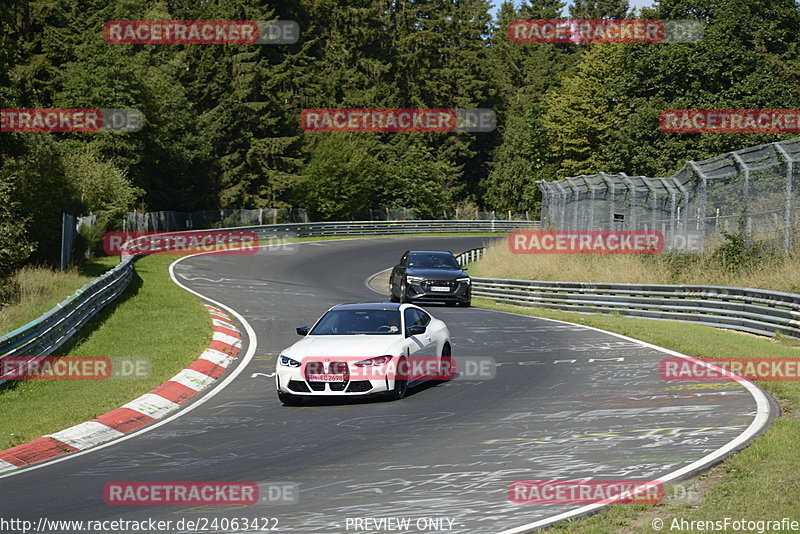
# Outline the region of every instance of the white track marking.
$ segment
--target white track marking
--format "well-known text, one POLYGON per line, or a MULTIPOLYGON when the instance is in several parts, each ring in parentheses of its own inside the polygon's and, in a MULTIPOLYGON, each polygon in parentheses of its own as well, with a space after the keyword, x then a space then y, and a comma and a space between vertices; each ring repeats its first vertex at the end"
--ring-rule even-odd
POLYGON ((85 449, 106 441, 124 436, 122 432, 116 430, 104 424, 93 421, 87 421, 56 433, 47 435, 46 437, 51 437, 75 448, 81 450, 85 449))
POLYGON ((175 382, 194 390, 199 391, 214 383, 216 379, 192 369, 184 369, 169 380, 170 381, 175 382))

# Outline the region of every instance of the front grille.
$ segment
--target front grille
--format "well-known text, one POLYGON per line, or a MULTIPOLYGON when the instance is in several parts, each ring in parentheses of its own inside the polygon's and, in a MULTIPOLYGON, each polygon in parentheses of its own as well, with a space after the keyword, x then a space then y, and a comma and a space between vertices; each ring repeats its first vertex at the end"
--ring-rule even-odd
POLYGON ((305 372, 305 377, 310 389, 317 392, 326 390, 326 383, 328 386, 328 391, 344 391, 349 381, 349 371, 347 362, 341 361, 333 361, 326 364, 321 361, 310 361, 306 363, 305 372), (310 374, 328 374, 343 375, 345 381, 339 382, 313 381, 308 379, 310 374))
POLYGON ((351 382, 347 389, 347 392, 364 392, 369 391, 372 387, 372 383, 368 380, 361 381, 355 381, 351 382))
POLYGON ((305 382, 290 380, 288 384, 288 388, 293 391, 300 392, 308 392, 310 391, 308 387, 305 382))
POLYGON ((450 288, 451 291, 458 287, 458 282, 454 280, 448 280, 444 281, 436 280, 427 280, 422 282, 421 287, 427 291, 429 291, 432 286, 441 286, 450 288))

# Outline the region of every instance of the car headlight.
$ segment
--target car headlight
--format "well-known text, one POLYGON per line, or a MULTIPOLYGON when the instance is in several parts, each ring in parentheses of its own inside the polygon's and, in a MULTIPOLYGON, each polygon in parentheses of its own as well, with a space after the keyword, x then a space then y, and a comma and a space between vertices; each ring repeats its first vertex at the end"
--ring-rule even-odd
POLYGON ((407 281, 411 283, 419 283, 425 280, 425 278, 424 277, 416 276, 406 276, 407 281))
POLYGON ((462 278, 457 278, 456 281, 459 282, 465 282, 468 284, 472 283, 471 282, 471 280, 469 277, 466 277, 462 278))
POLYGON ((375 357, 360 361, 354 363, 353 365, 358 366, 377 366, 382 365, 388 362, 392 359, 392 355, 385 355, 383 356, 375 357))
POLYGON ((283 355, 281 355, 280 358, 280 365, 284 366, 293 367, 300 367, 301 363, 293 359, 283 355))

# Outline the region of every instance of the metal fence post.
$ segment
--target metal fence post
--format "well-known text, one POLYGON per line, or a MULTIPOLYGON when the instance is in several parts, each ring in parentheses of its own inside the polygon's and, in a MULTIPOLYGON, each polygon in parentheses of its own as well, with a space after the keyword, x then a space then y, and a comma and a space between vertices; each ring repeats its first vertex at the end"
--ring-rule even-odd
POLYGON ((783 239, 784 243, 784 253, 788 254, 791 244, 792 212, 792 179, 794 164, 794 160, 782 146, 778 142, 772 145, 776 147, 786 161, 787 166, 786 177, 786 201, 785 206, 783 239))
POLYGON ((743 185, 743 197, 745 202, 744 207, 744 228, 739 228, 742 232, 744 243, 749 244, 752 225, 750 213, 747 207, 747 203, 750 195, 750 168, 738 153, 733 152, 732 156, 739 165, 743 173, 744 182, 743 185))
POLYGON ((60 270, 62 271, 66 270, 65 252, 66 246, 66 235, 67 217, 67 213, 62 213, 61 245, 60 270))

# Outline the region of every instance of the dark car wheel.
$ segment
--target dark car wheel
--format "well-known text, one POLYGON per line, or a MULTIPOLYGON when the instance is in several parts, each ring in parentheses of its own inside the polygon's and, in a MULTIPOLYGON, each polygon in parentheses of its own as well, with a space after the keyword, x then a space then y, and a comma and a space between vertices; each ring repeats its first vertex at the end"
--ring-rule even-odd
POLYGON ((400 301, 400 299, 399 298, 395 296, 394 286, 395 285, 390 283, 390 302, 396 303, 400 301))
POLYGON ((399 301, 402 303, 407 303, 411 302, 407 294, 408 290, 407 288, 407 284, 404 280, 401 284, 400 291, 399 301))
POLYGON ((394 383, 394 387, 388 394, 388 398, 391 400, 399 400, 405 397, 408 389, 408 380, 407 380, 405 359, 401 359, 398 363, 394 383))
POLYGON ((453 379, 455 372, 454 362, 451 353, 451 348, 449 344, 445 344, 442 351, 441 360, 441 368, 440 379, 445 381, 453 379))
POLYGON ((460 302, 460 304, 459 305, 463 307, 470 307, 471 305, 471 300, 467 300, 467 301, 460 302))

